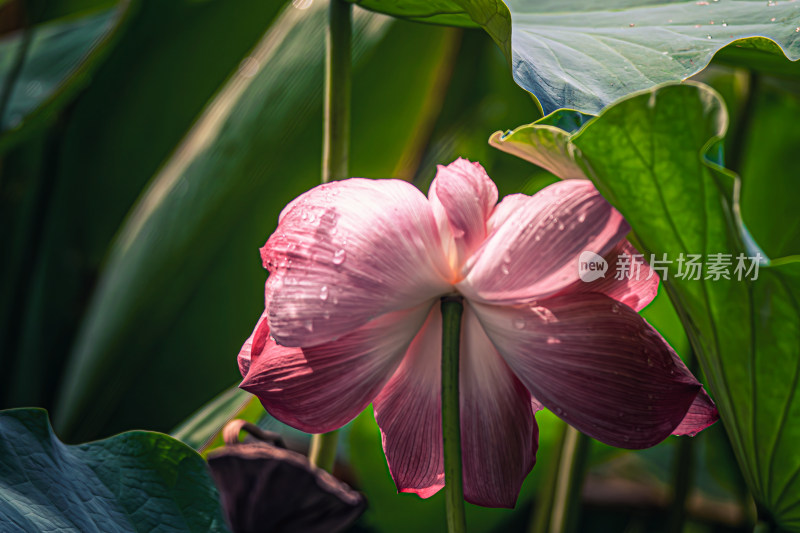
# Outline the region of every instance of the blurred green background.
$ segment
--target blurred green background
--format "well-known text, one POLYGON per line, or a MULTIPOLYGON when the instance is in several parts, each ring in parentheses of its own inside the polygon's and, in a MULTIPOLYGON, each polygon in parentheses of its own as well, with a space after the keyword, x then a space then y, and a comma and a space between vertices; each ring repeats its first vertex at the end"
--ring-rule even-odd
MULTIPOLYGON (((276 225, 278 212, 290 200, 320 181, 325 1, 302 2, 305 9, 270 0, 69 0, 30 2, 0 0, 0 389, 0 408, 41 405, 50 411, 57 432, 67 442, 91 440, 136 427, 169 432, 205 404, 238 383, 236 355, 263 308, 264 272, 257 251, 276 225)), ((504 193, 536 191, 556 178, 487 144, 488 135, 541 117, 533 98, 513 82, 501 51, 484 32, 426 25, 389 18, 355 8, 355 23, 351 174, 369 178, 396 177, 411 180, 425 191, 438 165, 462 156, 482 163, 504 193)), ((799 116, 800 92, 795 64, 757 73, 741 68, 738 55, 723 52, 700 77, 723 93, 734 121, 726 146, 729 166, 743 176, 743 211, 751 231, 770 256, 798 253, 798 242, 760 229, 759 220, 794 213, 796 197, 775 194, 779 174, 793 167, 800 133, 782 128, 786 115, 799 116)), ((672 437, 652 450, 628 452, 593 443, 579 531, 661 531, 668 522, 672 466, 682 442, 672 437)), ((442 495, 423 501, 411 495, 396 495, 380 447, 380 436, 369 411, 347 426, 340 452, 340 473, 369 497, 370 507, 355 531, 441 531, 444 517, 442 495)), ((747 531, 753 512, 720 423, 685 446, 695 465, 686 532, 747 531)), ((470 531, 529 531, 533 506, 550 488, 548 474, 563 427, 551 414, 542 412, 539 458, 514 511, 469 508, 470 531)), ((684 356, 689 345, 669 300, 663 294, 643 313, 684 356)), ((199 446, 210 430, 189 427, 179 435, 199 446)), ((252 401, 246 414, 266 426, 276 426, 252 401)), ((247 398, 237 394, 227 405, 240 405, 247 398)), ((307 439, 289 431, 301 448, 307 439)), ((211 427, 225 417, 205 417, 211 427)))

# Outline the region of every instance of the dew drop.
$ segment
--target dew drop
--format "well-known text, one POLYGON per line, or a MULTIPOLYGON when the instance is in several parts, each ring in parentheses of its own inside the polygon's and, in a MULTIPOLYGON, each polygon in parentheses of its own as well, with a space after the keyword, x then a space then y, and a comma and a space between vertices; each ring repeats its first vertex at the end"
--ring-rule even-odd
POLYGON ((511 258, 510 253, 509 251, 506 251, 503 256, 503 262, 505 263, 509 263, 511 262, 511 258))
POLYGON ((712 36, 709 34, 705 37, 710 40, 711 38, 712 40, 712 36))
POLYGON ((301 218, 302 221, 306 221, 308 218, 308 214, 306 211, 302 211, 301 218))
POLYGON ((770 20, 770 22, 774 22, 776 21, 776 17, 772 17, 770 20))
POLYGON ((723 27, 727 27, 728 26, 727 22, 723 21, 722 24, 723 27))
POLYGON ((329 295, 328 287, 326 286, 321 286, 319 297, 323 302, 327 300, 329 295))
POLYGON ((541 235, 538 234, 534 236, 534 240, 538 242, 539 241, 541 240, 541 235))
POLYGON ((618 304, 617 303, 613 303, 611 307, 611 312, 615 314, 617 314, 620 312, 620 308, 618 304))
POLYGON ((512 319, 512 324, 515 329, 520 330, 524 329, 526 325, 526 322, 524 318, 519 317, 512 319))
POLYGON ((510 271, 508 265, 506 264, 502 264, 500 268, 501 272, 505 275, 508 275, 510 271))
POLYGON ((563 231, 565 229, 565 225, 563 223, 559 222, 558 225, 558 229, 559 231, 563 231))
POLYGON ((340 265, 344 262, 346 253, 344 249, 342 248, 343 249, 338 249, 334 254, 332 262, 336 265, 340 265))
POLYGON ((313 330, 313 321, 311 320, 307 320, 305 323, 305 329, 310 332, 314 331, 313 330))
MULTIPOLYGON (((578 217, 578 221, 579 223, 583 223, 586 219, 586 215, 585 213, 581 213, 578 217)), ((665 56, 667 53, 668 52, 664 52, 665 56)))

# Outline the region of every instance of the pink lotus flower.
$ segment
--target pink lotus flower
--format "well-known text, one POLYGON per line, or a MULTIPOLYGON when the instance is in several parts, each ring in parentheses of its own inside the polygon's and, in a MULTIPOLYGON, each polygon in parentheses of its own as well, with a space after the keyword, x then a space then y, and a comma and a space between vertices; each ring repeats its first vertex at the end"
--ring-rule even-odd
POLYGON ((648 448, 672 434, 693 434, 717 420, 717 411, 703 388, 661 336, 637 313, 656 296, 658 279, 645 264, 638 279, 615 280, 612 274, 587 284, 578 278, 578 256, 587 249, 615 264, 617 255, 636 253, 625 237, 631 228, 587 180, 568 180, 551 185, 534 196, 511 194, 498 203, 497 188, 479 164, 460 159, 446 167, 440 166, 427 198, 404 181, 352 179, 319 186, 298 197, 281 212, 278 227, 261 251, 264 264, 271 274, 266 285, 266 310, 238 356, 244 389, 258 396, 266 409, 279 420, 308 433, 328 432, 345 425, 372 402, 389 467, 399 491, 430 497, 444 486, 440 397, 441 331, 440 297, 457 292, 464 297, 460 362, 460 390, 464 491, 466 500, 484 506, 513 507, 523 480, 534 465, 539 435, 533 413, 545 406, 577 429, 607 444, 627 448, 648 448))

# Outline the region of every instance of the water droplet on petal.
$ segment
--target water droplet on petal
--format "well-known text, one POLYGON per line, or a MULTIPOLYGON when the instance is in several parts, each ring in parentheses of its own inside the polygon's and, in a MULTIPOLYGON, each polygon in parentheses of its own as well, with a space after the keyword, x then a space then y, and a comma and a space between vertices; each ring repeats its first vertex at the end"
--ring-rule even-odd
POLYGON ((305 323, 305 329, 312 333, 313 330, 313 321, 309 319, 305 323))
POLYGON ((343 249, 338 249, 334 254, 332 261, 334 265, 340 265, 344 262, 346 253, 344 249, 342 248, 343 249))
POLYGON ((620 312, 620 308, 618 304, 617 303, 613 303, 611 307, 611 309, 612 313, 617 314, 620 312))
POLYGON ((539 234, 537 234, 534 236, 534 240, 537 242, 541 240, 541 235, 539 234))
POLYGON ((563 223, 559 222, 558 225, 558 229, 559 231, 563 231, 565 229, 565 225, 563 223))
POLYGON ((319 296, 320 300, 325 301, 328 299, 328 287, 326 286, 322 286, 320 290, 320 294, 319 296))
MULTIPOLYGON (((578 221, 579 223, 583 223, 586 219, 586 215, 585 213, 581 213, 578 217, 578 221)), ((664 52, 664 54, 667 54, 667 52, 664 52)))
POLYGON ((514 328, 518 330, 521 330, 525 328, 526 324, 525 318, 517 317, 513 319, 512 323, 514 328))
POLYGON ((508 265, 506 264, 502 264, 500 268, 501 272, 505 275, 508 275, 510 271, 508 265))
POLYGON ((629 436, 625 435, 623 438, 625 442, 629 442, 630 438, 629 436))

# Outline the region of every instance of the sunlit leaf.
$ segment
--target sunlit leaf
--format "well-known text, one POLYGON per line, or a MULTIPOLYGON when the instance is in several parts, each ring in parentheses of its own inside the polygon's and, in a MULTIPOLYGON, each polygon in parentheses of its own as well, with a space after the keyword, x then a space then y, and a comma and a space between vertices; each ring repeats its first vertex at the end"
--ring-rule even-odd
POLYGON ((48 422, 46 411, 38 409, 16 409, 0 412, 0 521, 4 530, 37 533, 43 531, 73 531, 136 532, 140 531, 215 532, 227 531, 215 488, 203 459, 190 448, 165 435, 140 431, 124 433, 108 439, 80 445, 65 445, 56 438, 48 422))
POLYGON ((793 61, 800 58, 800 5, 793 1, 739 0, 678 1, 656 0, 506 0, 505 5, 498 0, 438 0, 435 4, 386 0, 356 0, 365 7, 397 16, 432 22, 463 24, 463 16, 468 15, 475 24, 486 29, 509 57, 514 78, 520 86, 535 95, 546 113, 568 106, 593 115, 617 99, 664 82, 684 80, 703 69, 720 49, 735 41, 742 47, 754 46, 758 53, 728 53, 728 61, 759 65, 763 56, 770 56, 771 70, 783 70, 788 61, 772 58, 784 54, 793 61), (740 39, 756 37, 755 44, 740 39))
POLYGON ((672 260, 664 283, 678 311, 707 378, 748 485, 765 512, 786 529, 800 531, 800 421, 800 397, 797 393, 800 364, 800 264, 799 258, 774 259, 770 266, 761 266, 758 275, 734 272, 739 254, 748 257, 758 252, 749 245, 749 238, 739 218, 738 178, 715 163, 720 160, 719 141, 727 129, 727 115, 717 94, 702 84, 670 85, 628 98, 614 105, 554 149, 535 141, 537 124, 522 127, 505 136, 495 134, 491 141, 498 147, 537 162, 551 158, 566 166, 568 160, 584 170, 606 197, 629 221, 643 252, 672 260), (709 279, 705 269, 698 281, 677 277, 679 254, 700 254, 706 263, 710 254, 731 254, 730 279, 709 279))

